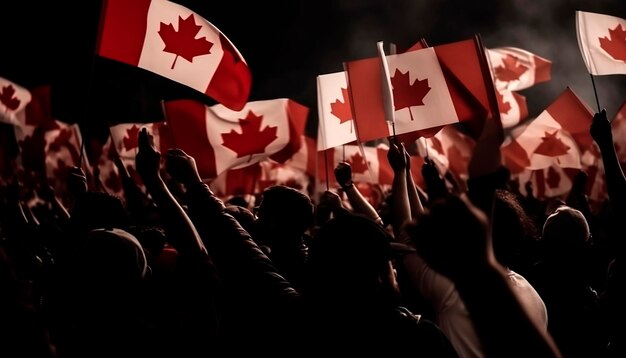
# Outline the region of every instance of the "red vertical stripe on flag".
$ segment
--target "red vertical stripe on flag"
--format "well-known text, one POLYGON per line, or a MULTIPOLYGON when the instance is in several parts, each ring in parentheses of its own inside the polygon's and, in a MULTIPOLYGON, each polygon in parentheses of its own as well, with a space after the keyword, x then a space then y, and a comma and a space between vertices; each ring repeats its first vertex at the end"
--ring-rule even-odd
POLYGON ((393 170, 390 165, 387 156, 388 152, 389 151, 379 147, 376 149, 379 169, 379 173, 378 184, 385 184, 390 185, 393 183, 393 179, 394 175, 393 170))
POLYGON ((105 57, 110 58, 136 66, 138 65, 143 45, 147 23, 147 16, 151 1, 149 0, 104 0, 101 14, 100 33, 98 47, 98 55, 105 57))
POLYGON ((206 107, 200 102, 188 100, 166 102, 166 111, 169 125, 175 145, 184 151, 195 159, 199 173, 202 178, 212 178, 216 176, 216 166, 214 150, 207 136, 206 107))
POLYGON ((292 157, 300 148, 302 144, 301 139, 305 129, 308 112, 308 108, 298 103, 288 99, 286 108, 289 128, 289 142, 281 150, 270 156, 270 158, 280 163, 283 163, 292 157))
POLYGON ((352 106, 352 111, 357 132, 357 136, 360 142, 365 142, 383 137, 389 136, 389 129, 385 117, 382 91, 381 76, 381 64, 379 58, 371 58, 356 61, 346 62, 345 66, 348 77, 348 83, 350 90, 350 99, 352 106))

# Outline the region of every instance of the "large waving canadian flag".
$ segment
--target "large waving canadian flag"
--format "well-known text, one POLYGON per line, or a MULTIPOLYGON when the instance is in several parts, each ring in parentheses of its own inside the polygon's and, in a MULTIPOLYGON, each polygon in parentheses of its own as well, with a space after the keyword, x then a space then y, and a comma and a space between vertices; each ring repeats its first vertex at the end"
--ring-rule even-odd
POLYGON ((589 12, 576 11, 576 24, 579 47, 585 64, 589 73, 595 75, 626 74, 626 46, 624 45, 626 34, 626 19, 619 18, 614 16, 589 12))
POLYGON ((319 114, 318 135, 317 143, 319 151, 356 141, 357 135, 352 113, 348 86, 345 71, 321 75, 317 76, 318 110, 319 114))
POLYGON ((240 110, 247 102, 251 87, 251 73, 245 61, 237 49, 219 29, 190 9, 166 0, 105 0, 101 20, 100 36, 97 51, 98 55, 139 67, 185 85, 209 96, 232 110, 240 110))
POLYGON ((26 89, 4 78, 0 78, 0 122, 2 122, 14 125, 18 125, 25 122, 25 110, 31 99, 31 93, 26 89))
POLYGON ((393 134, 395 125, 395 133, 400 134, 413 132, 457 122, 486 118, 489 111, 489 96, 486 86, 486 79, 491 79, 489 73, 484 71, 481 62, 479 45, 474 38, 462 41, 386 56, 386 64, 388 68, 389 93, 380 90, 381 77, 380 62, 376 65, 369 59, 347 62, 345 66, 348 74, 348 82, 351 90, 353 109, 359 140, 365 141, 387 137, 393 134), (389 116, 389 110, 385 111, 385 104, 393 104, 393 120, 389 116), (385 101, 381 95, 393 96, 393 101, 385 101))
POLYGON ((308 114, 308 108, 290 99, 275 99, 247 103, 241 111, 233 111, 222 105, 210 106, 191 100, 169 101, 165 103, 165 109, 175 145, 195 158, 201 176, 205 179, 210 179, 229 169, 245 167, 268 157, 280 163, 287 161, 299 150, 308 114))

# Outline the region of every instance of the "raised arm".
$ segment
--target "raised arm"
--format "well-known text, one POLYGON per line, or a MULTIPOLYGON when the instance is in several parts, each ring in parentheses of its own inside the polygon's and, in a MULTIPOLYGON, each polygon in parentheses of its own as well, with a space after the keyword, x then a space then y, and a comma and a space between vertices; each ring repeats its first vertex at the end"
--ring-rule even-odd
POLYGON ((411 168, 410 157, 408 153, 405 148, 403 148, 405 157, 406 164, 406 168, 405 172, 406 176, 407 190, 411 214, 411 218, 416 218, 424 212, 424 208, 418 192, 418 188, 415 182, 411 172, 411 168))
POLYGON ((400 238, 404 224, 411 220, 411 210, 407 185, 407 158, 403 144, 397 145, 395 141, 391 140, 388 153, 388 160, 394 172, 394 176, 392 186, 392 226, 395 238, 400 238))
POLYGON ((180 254, 193 256, 208 256, 207 251, 200 237, 193 224, 183 209, 171 194, 169 190, 159 174, 161 154, 155 149, 152 143, 152 136, 148 134, 145 128, 139 134, 138 142, 139 146, 139 151, 136 156, 136 164, 137 170, 148 191, 158 207, 168 239, 180 254))
POLYGON ((340 162, 334 170, 335 177, 341 188, 346 194, 354 212, 367 216, 376 222, 382 225, 382 220, 375 209, 362 195, 353 183, 352 178, 352 172, 350 164, 346 162, 340 162))
POLYGON ((618 159, 616 151, 613 144, 613 138, 611 130, 611 124, 608 120, 604 109, 600 112, 595 114, 590 129, 591 136, 598 145, 601 151, 604 167, 608 192, 612 208, 618 217, 623 217, 626 213, 626 180, 618 159))
POLYGON ((419 219, 417 224, 411 224, 408 228, 408 232, 420 256, 426 261, 428 265, 453 281, 468 311, 487 357, 561 357, 558 349, 549 335, 531 319, 509 284, 505 270, 495 259, 489 235, 487 216, 467 200, 457 196, 451 195, 445 199, 433 203, 428 214, 419 219))

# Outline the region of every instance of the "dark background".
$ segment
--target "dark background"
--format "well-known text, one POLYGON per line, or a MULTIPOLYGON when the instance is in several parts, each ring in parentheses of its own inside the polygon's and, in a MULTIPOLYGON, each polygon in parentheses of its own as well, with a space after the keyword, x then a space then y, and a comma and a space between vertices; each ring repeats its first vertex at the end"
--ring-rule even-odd
MULTIPOLYGON (((239 49, 253 72, 253 85, 250 100, 257 100, 289 97, 311 108, 308 132, 315 133, 317 115, 315 77, 319 74, 341 71, 343 61, 376 56, 376 41, 392 42, 406 48, 424 36, 431 46, 464 39, 480 32, 487 47, 516 46, 553 61, 552 81, 521 91, 527 98, 531 117, 538 114, 569 85, 591 108, 596 109, 591 82, 578 49, 575 26, 575 10, 593 11, 626 18, 626 0, 568 1, 541 1, 519 0, 506 1, 398 0, 237 1, 181 0, 181 4, 197 12, 220 29, 239 49)), ((162 116, 158 100, 191 97, 213 104, 191 90, 143 70, 94 56, 94 52, 101 1, 3 1, 0 7, 0 76, 27 87, 52 84, 53 115, 59 120, 80 123, 83 132, 102 133, 107 123, 160 120, 162 116)), ((595 77, 601 105, 613 116, 626 96, 626 76, 612 75, 595 77)))

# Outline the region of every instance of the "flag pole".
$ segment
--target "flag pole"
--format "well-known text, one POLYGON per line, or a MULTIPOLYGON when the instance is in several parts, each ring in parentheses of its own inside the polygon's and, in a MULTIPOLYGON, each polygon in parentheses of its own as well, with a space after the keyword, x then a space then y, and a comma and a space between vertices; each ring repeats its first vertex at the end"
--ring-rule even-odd
POLYGON ((598 95, 597 91, 593 74, 590 74, 590 76, 594 92, 596 102, 598 110, 599 113, 601 110, 600 104, 599 102, 598 95))

